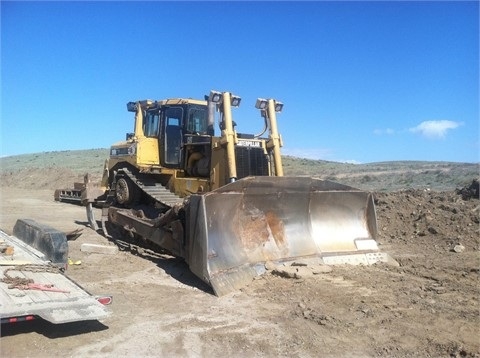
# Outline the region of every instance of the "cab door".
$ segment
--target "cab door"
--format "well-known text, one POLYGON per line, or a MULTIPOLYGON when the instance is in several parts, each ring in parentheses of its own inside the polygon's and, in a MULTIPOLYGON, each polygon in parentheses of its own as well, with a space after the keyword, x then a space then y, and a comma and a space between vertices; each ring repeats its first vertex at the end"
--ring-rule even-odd
POLYGON ((161 146, 163 153, 161 153, 162 165, 166 167, 175 168, 181 168, 183 159, 182 150, 183 132, 182 128, 183 122, 183 107, 166 107, 163 112, 163 119, 162 124, 163 128, 162 132, 163 138, 161 138, 162 144, 161 146))

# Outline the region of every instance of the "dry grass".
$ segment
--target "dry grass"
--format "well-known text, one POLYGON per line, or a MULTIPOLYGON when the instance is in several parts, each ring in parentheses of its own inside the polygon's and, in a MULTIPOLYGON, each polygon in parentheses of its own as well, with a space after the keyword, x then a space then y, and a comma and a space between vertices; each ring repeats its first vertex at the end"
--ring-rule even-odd
POLYGON ((430 162, 418 161, 397 161, 361 164, 353 164, 296 158, 287 156, 283 158, 284 171, 286 175, 306 175, 339 182, 366 190, 377 191, 393 191, 413 188, 428 189, 439 191, 449 191, 467 185, 475 178, 479 178, 480 168, 479 163, 430 162))
MULTIPOLYGON (((310 176, 335 181, 362 189, 373 191, 393 191, 414 188, 426 188, 439 191, 448 191, 468 185, 475 178, 479 177, 480 167, 479 163, 428 162, 414 161, 398 161, 362 164, 352 164, 314 160, 284 156, 283 161, 285 175, 292 176, 310 176)), ((75 181, 83 181, 83 174, 89 173, 96 177, 101 177, 102 170, 109 153, 108 149, 94 149, 88 150, 48 152, 22 155, 0 158, 0 182, 4 185, 12 185, 23 188, 43 187, 52 189, 70 185, 75 181)))

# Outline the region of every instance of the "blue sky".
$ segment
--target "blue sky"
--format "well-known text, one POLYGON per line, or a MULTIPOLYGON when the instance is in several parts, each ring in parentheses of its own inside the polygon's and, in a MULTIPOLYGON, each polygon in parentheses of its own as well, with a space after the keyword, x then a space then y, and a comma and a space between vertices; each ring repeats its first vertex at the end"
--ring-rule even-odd
POLYGON ((278 119, 284 143, 283 154, 316 159, 361 163, 396 160, 479 162, 479 5, 478 1, 452 2, 361 2, 230 2, 222 1, 200 2, 37 2, 1 1, 1 156, 50 151, 105 148, 122 139, 133 129, 133 115, 126 111, 126 101, 186 97, 201 98, 211 90, 230 91, 242 97, 241 106, 233 112, 239 133, 261 133, 263 122, 254 105, 257 97, 274 98, 283 102, 285 106, 278 119))

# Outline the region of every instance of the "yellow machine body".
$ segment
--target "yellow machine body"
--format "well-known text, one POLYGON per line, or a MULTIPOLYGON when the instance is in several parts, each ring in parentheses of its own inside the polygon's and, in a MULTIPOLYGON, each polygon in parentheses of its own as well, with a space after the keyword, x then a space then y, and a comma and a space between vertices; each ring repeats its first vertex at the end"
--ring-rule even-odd
POLYGON ((284 107, 282 103, 272 99, 258 99, 256 105, 265 121, 265 136, 237 133, 232 116, 232 107, 239 106, 240 98, 228 92, 212 91, 205 101, 189 99, 145 100, 127 103, 128 110, 135 113, 134 133, 127 134, 126 140, 112 145, 101 185, 108 189, 98 202, 104 207, 102 222, 109 221, 168 250, 175 255, 185 259, 193 273, 212 286, 216 295, 223 295, 240 287, 265 270, 266 261, 281 262, 303 258, 316 258, 326 264, 346 263, 365 264, 390 260, 389 256, 380 252, 375 240, 377 234, 374 202, 371 194, 342 184, 307 177, 284 177, 280 152, 282 140, 277 128, 276 114, 284 107), (214 136, 215 112, 221 113, 219 119, 220 135, 214 136))

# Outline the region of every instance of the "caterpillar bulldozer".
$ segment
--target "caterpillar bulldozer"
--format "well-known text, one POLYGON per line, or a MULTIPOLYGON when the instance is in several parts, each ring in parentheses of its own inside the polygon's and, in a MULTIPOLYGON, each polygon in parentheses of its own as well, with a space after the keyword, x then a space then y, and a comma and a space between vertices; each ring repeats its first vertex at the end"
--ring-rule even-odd
POLYGON ((257 135, 238 133, 231 109, 239 106, 241 98, 229 92, 212 91, 202 100, 181 98, 161 100, 142 100, 126 104, 128 111, 135 113, 134 132, 126 134, 126 140, 112 145, 109 158, 105 164, 101 185, 93 185, 87 177, 81 193, 82 203, 87 206, 87 215, 92 228, 98 228, 91 206, 102 207, 102 230, 108 238, 107 222, 120 227, 136 236, 155 244, 174 255, 184 259, 193 273, 212 287, 215 294, 220 296, 244 286, 256 276, 264 273, 266 262, 279 263, 302 259, 314 259, 326 264, 368 264, 390 260, 388 255, 379 251, 375 238, 377 234, 375 209, 372 194, 339 183, 307 177, 284 177, 280 150, 282 139, 277 128, 277 116, 284 104, 274 99, 257 99, 255 105, 264 121, 263 132, 257 135), (215 135, 215 122, 219 125, 220 135, 215 135))

